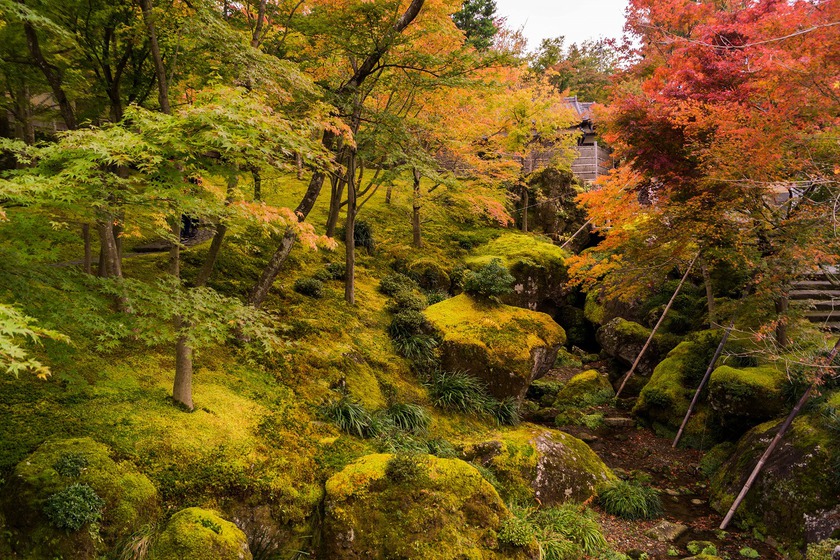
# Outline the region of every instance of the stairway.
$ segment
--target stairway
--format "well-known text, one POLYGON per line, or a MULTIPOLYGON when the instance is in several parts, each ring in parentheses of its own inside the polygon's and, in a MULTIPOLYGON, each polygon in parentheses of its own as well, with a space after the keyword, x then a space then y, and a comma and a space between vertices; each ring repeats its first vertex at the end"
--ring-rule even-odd
POLYGON ((840 333, 840 267, 821 267, 820 272, 810 274, 793 283, 790 295, 791 303, 797 303, 805 309, 805 317, 810 321, 819 325, 826 330, 840 333))

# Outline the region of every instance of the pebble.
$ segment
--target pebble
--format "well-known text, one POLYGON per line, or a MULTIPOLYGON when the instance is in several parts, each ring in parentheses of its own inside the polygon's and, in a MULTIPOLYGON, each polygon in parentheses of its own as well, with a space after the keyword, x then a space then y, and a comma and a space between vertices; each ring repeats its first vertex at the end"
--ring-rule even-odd
POLYGON ((703 500, 696 498, 691 500, 691 503, 695 505, 703 505, 705 502, 703 500))
POLYGON ((665 494, 666 494, 670 496, 679 496, 680 494, 680 492, 676 490, 672 489, 666 489, 664 490, 665 494))

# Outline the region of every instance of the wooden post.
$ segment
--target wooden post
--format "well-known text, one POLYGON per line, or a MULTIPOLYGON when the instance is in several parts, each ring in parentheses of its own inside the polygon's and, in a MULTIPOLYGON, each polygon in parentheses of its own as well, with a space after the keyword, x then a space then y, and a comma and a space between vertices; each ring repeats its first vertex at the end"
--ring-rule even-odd
MULTIPOLYGON (((800 399, 794 407, 761 457, 738 495, 729 510, 720 526, 720 530, 725 530, 732 519, 738 508, 767 461, 784 436, 794 420, 810 397, 811 394, 816 386, 815 380, 806 390, 800 399)), ((823 367, 829 366, 837 355, 840 344, 840 339, 839 339, 826 359, 823 367)))
POLYGON ((631 368, 625 376, 616 394, 616 398, 618 398, 626 385, 626 384, 635 371, 642 358, 650 345, 658 329, 661 325, 671 308, 675 300, 695 263, 702 252, 698 252, 689 264, 683 276, 674 293, 668 303, 660 318, 652 330, 650 335, 642 349, 638 355, 631 368))
POLYGON ((708 381, 721 354, 735 324, 735 318, 734 315, 725 331, 713 357, 709 364, 707 369, 696 391, 685 416, 673 442, 672 448, 676 448, 685 428, 698 401, 702 391, 708 381))
POLYGON ((592 220, 591 218, 585 222, 572 236, 561 245, 561 249, 565 249, 568 244, 579 234, 588 226, 591 224, 592 220))

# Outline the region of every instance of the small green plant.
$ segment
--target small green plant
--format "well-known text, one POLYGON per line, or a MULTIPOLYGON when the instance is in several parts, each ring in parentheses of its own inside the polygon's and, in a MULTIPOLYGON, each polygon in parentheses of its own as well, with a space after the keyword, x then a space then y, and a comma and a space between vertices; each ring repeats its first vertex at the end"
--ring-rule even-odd
POLYGON ((427 307, 427 300, 416 292, 408 290, 398 290, 393 296, 386 306, 386 311, 393 313, 397 313, 401 311, 421 311, 427 307))
POLYGON ((739 555, 746 558, 760 558, 760 555, 758 551, 749 547, 745 547, 739 550, 739 555))
POLYGON ((483 383, 478 379, 464 372, 451 372, 441 371, 434 374, 427 385, 434 405, 444 409, 453 410, 466 413, 479 414, 485 414, 492 401, 483 383))
POLYGON ((498 533, 498 538, 500 542, 516 546, 525 546, 533 542, 536 537, 536 530, 532 523, 526 518, 515 516, 503 521, 498 533))
POLYGON ((47 499, 44 506, 44 513, 55 528, 71 531, 77 531, 85 525, 100 520, 105 503, 89 485, 76 483, 54 494, 47 499))
POLYGON ((480 268, 479 270, 468 273, 465 279, 464 286, 464 290, 469 294, 486 298, 496 298, 500 296, 512 293, 515 279, 508 270, 502 263, 500 259, 493 259, 490 263, 480 268))
POLYGON ((293 288, 294 291, 303 295, 315 298, 319 298, 323 297, 324 290, 324 286, 323 282, 315 278, 300 278, 295 281, 293 288))
MULTIPOLYGON (((376 246, 372 226, 364 220, 358 220, 354 222, 354 242, 356 247, 366 249, 369 253, 374 253, 376 246)), ((345 240, 346 236, 346 227, 339 227, 336 231, 336 239, 345 240)))
POLYGON ((520 422, 520 409, 518 401, 512 398, 507 398, 501 401, 493 399, 488 399, 487 405, 487 409, 489 413, 496 421, 500 425, 517 426, 520 422))
POLYGON ((392 340, 397 353, 413 362, 416 367, 423 369, 434 364, 437 358, 435 353, 438 343, 437 338, 431 335, 421 334, 408 336, 392 340))
POLYGON ((572 504, 565 504, 561 506, 542 509, 535 514, 534 521, 539 527, 555 536, 559 536, 578 545, 586 555, 595 555, 609 547, 603 535, 593 512, 578 505, 572 504))
POLYGON ((585 414, 579 419, 580 424, 592 430, 598 429, 604 426, 604 415, 601 413, 594 413, 592 414, 585 414))
POLYGON ((426 441, 426 452, 431 455, 441 458, 458 458, 458 453, 454 446, 448 441, 444 439, 435 438, 426 441))
POLYGON ((436 290, 427 293, 426 300, 427 306, 431 306, 446 300, 450 298, 450 293, 440 290, 436 290))
POLYGON ((663 512, 661 500, 658 491, 633 481, 616 480, 599 486, 597 490, 598 501, 607 513, 629 520, 640 519, 651 519, 661 516, 663 512))
POLYGON ((327 265, 325 269, 330 279, 335 280, 344 280, 346 277, 346 267, 345 263, 339 262, 332 262, 327 265))
POLYGON ((344 395, 338 400, 327 404, 321 407, 322 414, 328 419, 335 423, 341 430, 349 434, 361 437, 367 437, 374 435, 373 422, 371 416, 362 404, 352 399, 348 395, 344 395))
POLYGON ((426 433, 431 423, 431 418, 425 408, 419 405, 408 403, 398 403, 389 407, 385 412, 391 423, 399 429, 412 434, 419 435, 426 433))
POLYGON ((712 542, 706 541, 690 541, 687 545, 687 550, 693 555, 702 555, 717 556, 717 548, 712 542))
POLYGON ((79 477, 89 464, 87 457, 80 453, 70 452, 62 455, 56 462, 53 467, 58 474, 65 477, 74 478, 79 477))
POLYGON ((420 289, 417 283, 409 277, 400 273, 393 273, 382 278, 379 285, 378 290, 383 294, 389 296, 393 296, 401 291, 414 291, 420 289))
POLYGON ((199 521, 200 525, 212 531, 217 534, 221 534, 222 528, 220 524, 216 523, 210 519, 206 518, 201 518, 199 521))
POLYGON ((673 546, 669 546, 667 553, 669 557, 675 557, 680 556, 680 550, 673 546))
POLYGON ((397 453, 387 463, 385 469, 385 475, 388 480, 396 484, 411 483, 416 483, 424 480, 428 475, 428 468, 418 455, 407 453, 397 453))
POLYGON ((395 340, 403 339, 422 334, 429 329, 428 323, 425 317, 421 312, 412 310, 405 310, 395 314, 388 328, 388 334, 395 340))

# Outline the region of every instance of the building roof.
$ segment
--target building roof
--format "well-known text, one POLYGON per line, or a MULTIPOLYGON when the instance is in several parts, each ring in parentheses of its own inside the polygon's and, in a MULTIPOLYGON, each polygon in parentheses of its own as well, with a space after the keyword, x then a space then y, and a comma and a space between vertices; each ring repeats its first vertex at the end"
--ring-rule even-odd
POLYGON ((564 103, 574 110, 580 116, 581 120, 591 120, 592 114, 591 108, 596 102, 583 102, 578 99, 577 96, 573 96, 564 98, 564 103))

